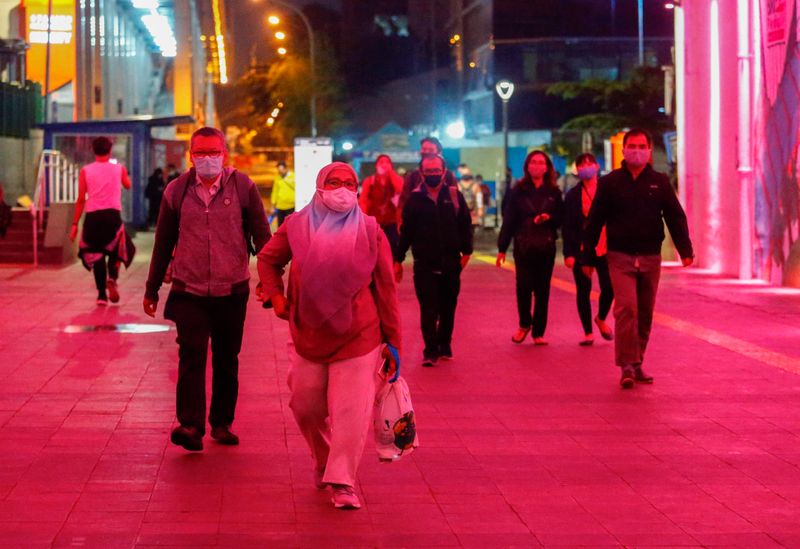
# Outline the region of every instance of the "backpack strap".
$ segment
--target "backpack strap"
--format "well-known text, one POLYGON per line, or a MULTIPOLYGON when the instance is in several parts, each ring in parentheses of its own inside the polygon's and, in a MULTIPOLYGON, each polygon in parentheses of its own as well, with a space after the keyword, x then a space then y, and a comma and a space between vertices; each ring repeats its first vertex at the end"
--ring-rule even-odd
POLYGON ((252 236, 249 225, 249 220, 248 209, 250 197, 249 196, 249 184, 239 182, 240 171, 234 170, 232 174, 236 188, 241 209, 242 223, 243 233, 248 253, 254 257, 257 253, 252 242, 252 236))

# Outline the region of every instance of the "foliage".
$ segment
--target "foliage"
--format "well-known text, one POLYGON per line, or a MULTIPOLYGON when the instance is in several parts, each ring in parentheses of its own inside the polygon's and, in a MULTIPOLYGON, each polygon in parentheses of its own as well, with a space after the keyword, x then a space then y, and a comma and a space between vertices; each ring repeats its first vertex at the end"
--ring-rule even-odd
MULTIPOLYGON (((590 105, 595 111, 574 118, 565 123, 561 129, 566 132, 579 131, 601 131, 607 135, 632 127, 640 127, 648 131, 654 137, 672 128, 672 121, 659 111, 664 99, 664 78, 661 69, 653 67, 636 67, 629 79, 618 81, 592 79, 579 82, 561 82, 551 85, 547 91, 548 95, 557 96, 567 102, 578 102, 590 105)), ((655 138, 656 144, 661 141, 655 138)))

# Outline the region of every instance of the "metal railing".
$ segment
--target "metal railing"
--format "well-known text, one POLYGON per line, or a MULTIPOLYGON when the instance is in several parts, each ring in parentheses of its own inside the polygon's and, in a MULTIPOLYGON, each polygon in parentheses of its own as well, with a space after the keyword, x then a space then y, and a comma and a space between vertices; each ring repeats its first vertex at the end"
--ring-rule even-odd
POLYGON ((44 149, 40 156, 34 195, 30 208, 33 222, 33 250, 34 266, 38 266, 38 240, 43 232, 44 214, 48 205, 56 203, 73 203, 77 201, 78 193, 79 168, 65 157, 60 151, 52 149, 44 149))

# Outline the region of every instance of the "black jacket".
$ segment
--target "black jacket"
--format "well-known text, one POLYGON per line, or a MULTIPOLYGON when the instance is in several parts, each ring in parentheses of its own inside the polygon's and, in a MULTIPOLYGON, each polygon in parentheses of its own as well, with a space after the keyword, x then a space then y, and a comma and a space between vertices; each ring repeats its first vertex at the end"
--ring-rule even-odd
POLYGON ((411 193, 402 213, 402 223, 399 242, 395 255, 395 261, 402 262, 410 246, 415 262, 415 268, 436 271, 450 271, 459 266, 461 255, 471 255, 473 250, 473 238, 470 214, 463 196, 457 190, 451 191, 448 186, 442 185, 435 204, 424 185, 411 193), (454 193, 459 203, 457 214, 452 199, 454 193))
POLYGON ((572 257, 582 263, 593 264, 596 257, 594 249, 590 250, 587 254, 581 254, 581 248, 585 230, 588 222, 588 217, 584 216, 582 203, 584 188, 582 181, 569 190, 566 194, 564 202, 564 217, 562 229, 563 255, 565 258, 572 257))
POLYGON ((519 181, 511 189, 504 214, 503 224, 498 239, 498 251, 505 254, 513 238, 515 256, 534 252, 555 251, 555 243, 557 239, 557 229, 561 226, 563 215, 563 198, 559 189, 543 185, 537 189, 530 183, 523 181, 519 181), (534 219, 538 214, 549 213, 550 219, 538 225, 534 223, 534 219))
POLYGON ((656 172, 649 164, 635 181, 623 162, 623 167, 600 178, 597 193, 591 209, 583 241, 584 255, 593 251, 598 241, 602 227, 606 225, 608 250, 633 255, 660 255, 665 234, 663 226, 665 221, 681 258, 694 257, 686 216, 666 175, 656 172))

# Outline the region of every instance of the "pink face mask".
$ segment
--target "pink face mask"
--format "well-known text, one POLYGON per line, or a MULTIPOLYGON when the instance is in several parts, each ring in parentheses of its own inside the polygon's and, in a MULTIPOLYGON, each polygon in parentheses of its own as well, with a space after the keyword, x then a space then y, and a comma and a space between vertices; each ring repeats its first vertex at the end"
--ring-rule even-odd
POLYGON ((325 206, 332 211, 342 213, 351 210, 357 204, 357 193, 345 187, 338 187, 340 188, 327 190, 321 189, 317 189, 322 201, 325 206))

